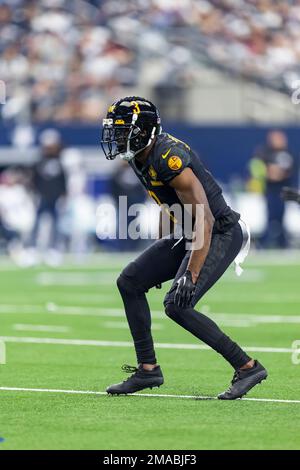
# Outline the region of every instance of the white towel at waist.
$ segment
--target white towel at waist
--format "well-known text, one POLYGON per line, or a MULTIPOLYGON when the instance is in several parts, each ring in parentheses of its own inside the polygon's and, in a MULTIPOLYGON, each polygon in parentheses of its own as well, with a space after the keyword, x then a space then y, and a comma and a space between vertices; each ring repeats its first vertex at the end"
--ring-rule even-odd
POLYGON ((239 276, 243 273, 243 269, 240 265, 244 262, 249 252, 250 248, 251 238, 249 226, 241 219, 240 219, 238 223, 240 224, 243 234, 243 243, 240 251, 236 257, 234 261, 235 263, 235 271, 237 275, 238 276, 239 276))

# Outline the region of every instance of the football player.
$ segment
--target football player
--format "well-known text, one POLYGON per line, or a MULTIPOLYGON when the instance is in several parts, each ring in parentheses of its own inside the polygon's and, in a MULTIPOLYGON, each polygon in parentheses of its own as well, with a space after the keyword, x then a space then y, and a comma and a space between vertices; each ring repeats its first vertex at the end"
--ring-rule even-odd
POLYGON ((117 281, 117 285, 122 297, 129 326, 133 338, 137 360, 137 367, 123 366, 124 371, 132 374, 127 380, 107 387, 108 394, 126 394, 162 385, 164 381, 161 369, 157 363, 151 331, 151 316, 146 296, 148 290, 168 280, 173 280, 172 285, 164 300, 165 314, 192 334, 222 355, 232 366, 235 372, 229 389, 217 396, 219 399, 228 400, 238 399, 267 377, 267 371, 258 361, 251 358, 217 326, 215 322, 203 314, 195 310, 195 305, 216 282, 240 253, 248 235, 243 232, 239 214, 232 210, 225 202, 221 189, 212 176, 205 168, 198 157, 187 144, 162 131, 158 108, 146 99, 132 96, 123 98, 109 107, 103 126, 101 145, 107 159, 120 158, 127 161, 149 194, 163 208, 178 204, 184 209, 189 206, 192 211, 194 237, 203 234, 204 241, 201 248, 187 242, 188 234, 177 240, 173 233, 156 241, 122 271, 117 281), (196 216, 199 205, 204 212, 203 222, 196 216))

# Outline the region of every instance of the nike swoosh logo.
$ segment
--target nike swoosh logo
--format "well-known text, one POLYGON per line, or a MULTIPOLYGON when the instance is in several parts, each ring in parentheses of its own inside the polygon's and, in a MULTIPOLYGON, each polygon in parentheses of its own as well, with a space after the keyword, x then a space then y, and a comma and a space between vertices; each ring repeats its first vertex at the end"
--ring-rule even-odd
POLYGON ((171 150, 171 148, 164 154, 162 154, 162 158, 165 159, 167 157, 171 150))

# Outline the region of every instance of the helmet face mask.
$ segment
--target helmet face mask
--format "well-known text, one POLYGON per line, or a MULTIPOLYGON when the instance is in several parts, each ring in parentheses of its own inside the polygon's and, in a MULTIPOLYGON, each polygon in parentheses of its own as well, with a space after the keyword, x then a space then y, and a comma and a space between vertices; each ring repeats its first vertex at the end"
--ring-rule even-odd
POLYGON ((141 130, 138 126, 132 125, 118 125, 118 127, 111 125, 104 124, 102 134, 102 138, 101 143, 103 151, 107 159, 113 160, 119 155, 121 159, 128 160, 134 157, 135 153, 138 152, 140 145, 140 141, 142 134, 141 130))
POLYGON ((130 161, 138 154, 150 145, 156 135, 161 132, 159 113, 153 104, 142 98, 133 97, 129 97, 121 100, 110 107, 106 117, 103 121, 103 125, 101 145, 106 158, 110 160, 115 159, 118 155, 122 160, 130 161))

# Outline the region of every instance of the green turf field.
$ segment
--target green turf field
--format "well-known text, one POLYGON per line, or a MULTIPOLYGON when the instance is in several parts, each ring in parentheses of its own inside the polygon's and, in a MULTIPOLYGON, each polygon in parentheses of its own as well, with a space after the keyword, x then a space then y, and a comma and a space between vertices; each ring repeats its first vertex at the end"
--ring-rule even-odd
POLYGON ((124 362, 135 366, 135 358, 120 299, 114 283, 118 273, 127 260, 126 256, 108 255, 94 259, 87 265, 66 265, 58 269, 43 267, 21 270, 3 260, 0 266, 1 283, 0 334, 6 345, 7 363, 0 366, 0 439, 0 449, 290 449, 300 449, 300 366, 292 363, 292 342, 300 339, 300 255, 250 255, 246 270, 241 278, 236 277, 232 268, 214 288, 203 298, 198 307, 218 321, 220 326, 243 346, 250 348, 252 355, 262 361, 269 371, 269 379, 249 393, 248 397, 262 400, 240 400, 233 402, 198 399, 192 397, 214 397, 228 386, 233 371, 222 358, 212 351, 203 348, 199 342, 165 316, 162 307, 162 300, 168 286, 148 294, 153 312, 153 336, 158 345, 157 354, 165 376, 165 386, 144 392, 154 396, 111 397, 94 392, 104 392, 107 385, 128 377, 119 369, 124 362))

